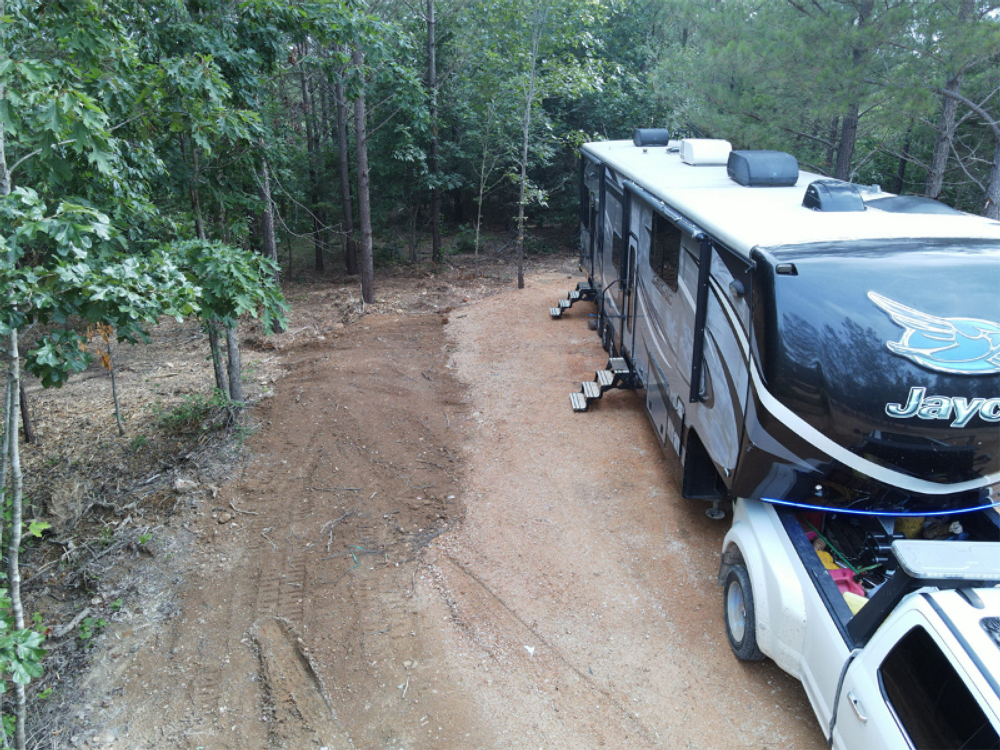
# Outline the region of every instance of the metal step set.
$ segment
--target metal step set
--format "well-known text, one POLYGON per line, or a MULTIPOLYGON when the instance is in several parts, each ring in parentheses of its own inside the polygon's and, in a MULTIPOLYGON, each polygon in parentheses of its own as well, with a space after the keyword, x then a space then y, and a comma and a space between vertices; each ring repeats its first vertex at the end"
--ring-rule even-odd
POLYGON ((596 300, 597 294, 597 290, 590 281, 577 283, 576 289, 569 292, 566 298, 558 300, 557 306, 549 308, 550 316, 555 319, 561 318, 563 311, 570 308, 575 302, 582 301, 592 301, 596 300))
POLYGON ((581 384, 581 391, 570 394, 571 404, 574 411, 579 412, 587 411, 590 401, 602 398, 606 391, 614 389, 633 389, 639 386, 637 374, 632 370, 625 358, 615 357, 608 360, 606 369, 596 371, 594 381, 586 381, 581 384))

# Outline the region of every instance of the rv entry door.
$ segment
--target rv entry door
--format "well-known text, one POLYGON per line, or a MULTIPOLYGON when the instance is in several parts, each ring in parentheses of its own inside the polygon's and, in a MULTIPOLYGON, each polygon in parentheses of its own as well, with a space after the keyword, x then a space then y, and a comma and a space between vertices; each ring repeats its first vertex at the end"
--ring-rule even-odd
POLYGON ((620 234, 613 233, 613 262, 617 275, 617 282, 611 291, 616 309, 614 315, 610 317, 609 323, 612 331, 613 352, 620 356, 631 353, 631 323, 627 322, 629 315, 635 280, 635 264, 637 239, 630 230, 631 194, 630 190, 625 190, 622 198, 620 234), (627 247, 623 244, 622 236, 628 239, 627 247))
POLYGON ((617 347, 618 351, 632 360, 634 347, 634 329, 636 282, 636 266, 638 241, 636 235, 629 233, 628 248, 623 269, 623 278, 621 284, 621 301, 620 306, 622 318, 617 328, 617 347))

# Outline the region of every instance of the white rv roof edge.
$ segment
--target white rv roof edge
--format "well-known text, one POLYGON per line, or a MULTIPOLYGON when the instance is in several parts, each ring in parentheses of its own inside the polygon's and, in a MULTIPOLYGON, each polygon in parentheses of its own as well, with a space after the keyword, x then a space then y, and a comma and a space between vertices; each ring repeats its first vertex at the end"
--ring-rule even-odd
MULTIPOLYGON (((995 239, 1000 252, 1000 223, 968 214, 945 215, 892 213, 872 207, 863 212, 818 212, 801 206, 806 188, 812 181, 830 178, 802 170, 794 187, 744 187, 729 179, 726 166, 694 166, 683 163, 678 152, 670 147, 635 147, 631 141, 608 141, 584 144, 581 150, 664 202, 737 252, 748 257, 752 248, 846 241, 893 239, 995 239)), ((879 198, 893 195, 879 192, 879 198)))

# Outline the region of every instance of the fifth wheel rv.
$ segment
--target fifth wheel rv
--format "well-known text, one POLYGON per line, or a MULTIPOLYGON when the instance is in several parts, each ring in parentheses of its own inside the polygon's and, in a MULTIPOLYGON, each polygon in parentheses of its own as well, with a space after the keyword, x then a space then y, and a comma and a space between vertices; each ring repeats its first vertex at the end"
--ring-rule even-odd
POLYGON ((549 313, 559 319, 580 300, 596 303, 593 322, 610 359, 570 400, 580 412, 613 388, 637 389, 661 444, 680 455, 684 496, 714 501, 709 514, 721 518, 720 501, 732 500, 734 521, 724 541, 720 571, 727 635, 735 655, 748 661, 768 657, 801 681, 831 746, 839 748, 1000 748, 1000 375, 1000 223, 958 212, 929 199, 905 197, 800 171, 794 157, 783 152, 733 150, 725 140, 670 140, 665 130, 637 130, 633 140, 591 143, 582 147, 580 180, 581 268, 588 277, 549 313))

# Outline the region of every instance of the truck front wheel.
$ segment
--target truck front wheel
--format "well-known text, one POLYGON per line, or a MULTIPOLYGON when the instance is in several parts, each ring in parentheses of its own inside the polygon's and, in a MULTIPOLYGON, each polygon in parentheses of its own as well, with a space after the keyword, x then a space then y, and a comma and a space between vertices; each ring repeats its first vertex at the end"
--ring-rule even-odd
POLYGON ((728 640, 734 653, 739 659, 747 661, 758 661, 765 658, 756 641, 756 621, 755 608, 749 574, 745 565, 741 563, 734 563, 728 572, 724 584, 724 618, 728 640))

